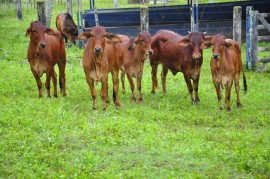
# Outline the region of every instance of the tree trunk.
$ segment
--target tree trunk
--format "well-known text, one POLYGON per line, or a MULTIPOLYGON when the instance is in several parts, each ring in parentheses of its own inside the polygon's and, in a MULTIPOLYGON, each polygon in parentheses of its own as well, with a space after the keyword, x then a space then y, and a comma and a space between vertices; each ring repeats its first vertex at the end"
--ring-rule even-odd
POLYGON ((48 27, 49 29, 51 21, 52 10, 53 4, 53 0, 46 0, 46 8, 45 6, 46 14, 45 12, 46 18, 46 27, 48 27))
POLYGON ((46 21, 45 8, 45 4, 44 0, 38 0, 37 3, 38 18, 38 21, 42 22, 46 27, 46 21))
POLYGON ((73 18, 72 9, 72 0, 66 0, 67 11, 73 18))
POLYGON ((22 11, 21 0, 17 0, 17 18, 20 22, 22 19, 22 11))

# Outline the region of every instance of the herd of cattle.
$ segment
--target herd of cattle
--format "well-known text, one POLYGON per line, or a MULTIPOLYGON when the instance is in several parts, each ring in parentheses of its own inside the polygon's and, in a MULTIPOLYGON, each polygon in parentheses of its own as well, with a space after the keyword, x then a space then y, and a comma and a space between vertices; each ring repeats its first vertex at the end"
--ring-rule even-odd
POLYGON ((111 73, 113 82, 113 98, 116 108, 120 107, 118 91, 119 85, 119 72, 121 72, 122 91, 125 91, 124 80, 126 75, 128 79, 132 93, 132 100, 136 100, 134 92, 135 86, 132 77, 137 79, 138 101, 142 101, 141 86, 144 64, 145 61, 148 57, 152 68, 152 93, 155 93, 155 89, 158 85, 157 76, 157 68, 160 63, 162 66, 161 79, 163 92, 166 92, 166 76, 169 69, 175 76, 178 72, 182 72, 192 101, 195 104, 200 101, 198 93, 198 86, 200 75, 200 71, 203 61, 203 49, 212 46, 212 54, 210 66, 213 80, 221 110, 222 108, 222 100, 221 88, 225 88, 226 94, 225 102, 227 111, 230 111, 230 95, 232 86, 234 82, 237 96, 237 106, 241 106, 239 95, 240 87, 239 82, 241 70, 243 75, 244 90, 247 91, 246 80, 242 64, 241 53, 240 47, 234 40, 228 39, 221 35, 209 36, 202 32, 191 32, 186 36, 182 36, 174 32, 167 30, 160 30, 152 36, 147 32, 140 32, 136 38, 131 38, 127 36, 118 34, 114 34, 107 32, 105 27, 99 26, 93 27, 90 32, 84 32, 78 36, 77 27, 68 13, 58 14, 56 21, 56 26, 59 31, 47 28, 40 22, 36 21, 31 23, 29 28, 26 31, 26 36, 30 35, 30 40, 28 50, 28 60, 39 90, 39 97, 42 97, 42 87, 41 76, 46 72, 46 79, 45 86, 47 90, 47 96, 50 97, 50 81, 52 77, 54 89, 54 97, 57 97, 57 79, 54 67, 56 63, 59 68, 59 83, 63 96, 66 96, 66 81, 65 77, 66 55, 65 46, 63 38, 68 39, 74 43, 76 38, 87 41, 84 51, 82 62, 86 80, 90 88, 93 101, 93 109, 97 109, 96 101, 97 95, 94 83, 101 82, 101 95, 104 112, 109 101, 108 90, 108 74, 111 73))

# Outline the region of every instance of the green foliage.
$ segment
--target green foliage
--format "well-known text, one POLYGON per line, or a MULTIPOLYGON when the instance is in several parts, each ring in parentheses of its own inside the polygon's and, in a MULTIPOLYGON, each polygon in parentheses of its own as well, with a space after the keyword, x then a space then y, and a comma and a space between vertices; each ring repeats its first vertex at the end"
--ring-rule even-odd
MULTIPOLYGON (((0 178, 146 178, 270 178, 270 147, 269 143, 270 129, 270 109, 269 105, 270 97, 270 74, 246 71, 248 90, 246 95, 241 91, 241 99, 243 106, 238 109, 235 104, 236 100, 234 89, 232 92, 232 109, 230 113, 218 110, 218 103, 211 77, 209 65, 211 53, 210 49, 204 51, 204 60, 199 87, 201 103, 195 106, 191 103, 185 82, 181 73, 174 76, 169 72, 167 79, 167 94, 163 94, 161 88, 157 90, 155 95, 151 95, 151 70, 148 61, 146 61, 142 87, 143 103, 132 102, 128 82, 126 81, 127 94, 120 93, 121 108, 117 111, 112 102, 105 113, 101 111, 101 99, 98 97, 98 111, 92 111, 92 101, 81 64, 83 50, 73 46, 67 49, 67 66, 66 70, 67 84, 67 97, 49 98, 38 98, 38 91, 26 57, 29 38, 24 36, 25 32, 31 21, 36 20, 36 11, 23 9, 23 21, 17 22, 15 10, 0 11, 0 138, 0 178)), ((55 19, 57 12, 65 9, 64 5, 56 7, 52 19, 55 19)), ((245 46, 242 50, 243 63, 245 61, 245 46)), ((110 80, 109 94, 112 99, 112 89, 110 80)), ((101 89, 99 84, 96 89, 101 89)))

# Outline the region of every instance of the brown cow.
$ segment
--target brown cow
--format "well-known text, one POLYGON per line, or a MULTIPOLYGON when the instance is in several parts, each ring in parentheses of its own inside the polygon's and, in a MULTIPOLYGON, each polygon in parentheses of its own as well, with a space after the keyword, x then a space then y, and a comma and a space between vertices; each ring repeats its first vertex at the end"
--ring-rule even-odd
POLYGON ((108 96, 107 92, 108 90, 108 73, 111 72, 113 80, 113 95, 116 108, 120 108, 120 104, 118 94, 118 90, 119 82, 118 77, 120 65, 116 48, 114 43, 122 41, 117 35, 106 32, 106 28, 101 26, 97 26, 92 28, 91 32, 85 32, 81 34, 78 38, 84 40, 88 39, 86 46, 84 50, 83 59, 83 66, 87 82, 90 88, 93 101, 93 110, 97 109, 96 104, 96 95, 97 97, 96 91, 94 85, 95 82, 101 81, 102 85, 101 93, 101 97, 103 102, 103 110, 106 111, 106 104, 108 96))
POLYGON ((195 104, 199 101, 198 90, 198 86, 200 75, 200 69, 202 65, 203 61, 203 55, 201 45, 204 41, 208 41, 210 36, 205 36, 205 33, 201 32, 189 32, 189 35, 186 37, 173 32, 168 30, 159 30, 152 38, 151 46, 154 52, 154 53, 150 58, 150 64, 152 67, 152 93, 155 93, 155 89, 158 85, 157 78, 157 69, 159 64, 162 64, 162 71, 161 75, 163 92, 166 92, 166 77, 169 68, 173 75, 175 75, 179 72, 182 72, 187 85, 191 100, 195 104), (195 97, 193 97, 193 91, 195 91, 195 97), (191 79, 194 81, 192 86, 191 79))
POLYGON ((148 56, 153 54, 153 50, 151 48, 151 37, 149 33, 147 32, 140 32, 138 36, 134 39, 124 35, 119 35, 121 38, 122 43, 117 44, 118 50, 120 53, 121 72, 121 79, 123 92, 125 92, 124 79, 126 74, 129 81, 130 86, 132 93, 132 100, 136 101, 135 95, 134 92, 135 85, 134 85, 132 77, 134 77, 137 79, 138 101, 142 101, 141 86, 141 82, 143 73, 144 63, 148 56))
POLYGON ((220 87, 225 87, 226 95, 226 110, 229 111, 231 110, 230 105, 230 98, 231 88, 234 81, 237 98, 237 106, 239 107, 241 106, 239 94, 240 87, 239 82, 240 74, 242 70, 243 75, 243 79, 244 89, 245 93, 247 90, 246 79, 242 65, 241 52, 240 48, 236 41, 229 39, 225 39, 224 35, 217 34, 212 38, 211 43, 204 43, 205 47, 212 45, 212 51, 213 55, 211 59, 210 66, 211 70, 212 78, 216 91, 218 100, 220 104, 220 109, 222 109, 222 105, 221 101, 222 97, 220 87))
POLYGON ((54 70, 54 65, 57 64, 59 68, 59 77, 60 89, 62 90, 63 96, 66 96, 65 77, 66 55, 64 43, 61 33, 45 27, 41 22, 36 21, 31 23, 29 28, 26 31, 26 36, 30 35, 30 40, 29 44, 27 57, 33 74, 36 80, 39 91, 39 97, 42 97, 42 87, 41 76, 46 72, 46 80, 45 85, 47 92, 48 97, 50 97, 50 80, 52 76, 54 88, 54 97, 57 97, 57 85, 56 74, 54 70))
POLYGON ((74 22, 71 15, 68 13, 61 13, 57 15, 56 20, 56 28, 63 34, 61 35, 65 38, 65 42, 66 44, 68 40, 73 43, 76 44, 75 38, 76 39, 78 35, 78 31, 77 26, 74 22))

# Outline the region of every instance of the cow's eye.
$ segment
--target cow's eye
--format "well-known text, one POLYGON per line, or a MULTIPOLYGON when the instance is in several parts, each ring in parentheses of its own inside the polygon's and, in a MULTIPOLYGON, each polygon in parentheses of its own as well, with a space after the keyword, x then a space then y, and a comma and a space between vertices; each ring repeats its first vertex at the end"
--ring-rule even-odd
POLYGON ((36 30, 32 30, 33 33, 36 33, 36 30))

